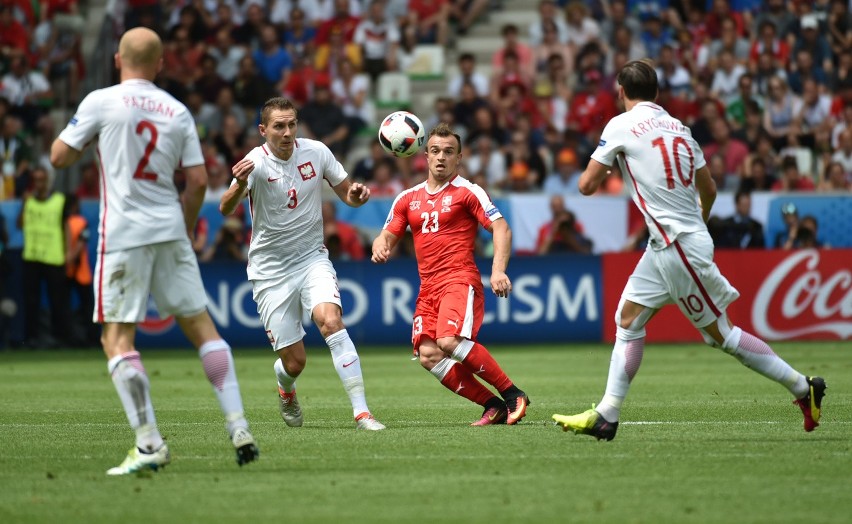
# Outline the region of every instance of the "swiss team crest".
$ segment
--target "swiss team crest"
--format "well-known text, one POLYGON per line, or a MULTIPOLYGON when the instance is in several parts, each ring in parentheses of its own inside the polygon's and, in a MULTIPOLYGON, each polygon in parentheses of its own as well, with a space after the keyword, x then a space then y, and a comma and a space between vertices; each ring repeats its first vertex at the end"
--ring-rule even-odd
POLYGON ((449 196, 444 196, 442 199, 442 207, 441 212, 443 213, 448 212, 450 211, 450 207, 452 203, 452 195, 447 195, 449 196))
POLYGON ((305 181, 309 180, 317 175, 313 167, 311 162, 306 162, 306 163, 298 165, 297 168, 301 177, 305 181))
POLYGON ((414 200, 416 201, 411 201, 409 204, 410 210, 412 211, 420 209, 421 205, 420 207, 421 202, 418 200, 414 200))

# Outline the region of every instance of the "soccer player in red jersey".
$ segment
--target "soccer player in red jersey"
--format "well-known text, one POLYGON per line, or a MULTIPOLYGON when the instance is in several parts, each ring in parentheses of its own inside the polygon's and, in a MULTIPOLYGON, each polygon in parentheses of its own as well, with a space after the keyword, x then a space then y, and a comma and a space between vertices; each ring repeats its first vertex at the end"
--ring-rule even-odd
POLYGON ((401 193, 395 200, 384 227, 372 244, 372 262, 384 263, 409 225, 412 231, 421 283, 413 320, 412 343, 423 367, 431 372, 449 390, 484 407, 482 418, 471 425, 515 424, 524 417, 530 401, 526 394, 514 385, 485 347, 475 341, 484 316, 484 294, 481 275, 474 261, 474 245, 480 224, 492 233, 494 238, 494 256, 490 280, 492 291, 499 297, 507 297, 513 287, 506 271, 511 249, 511 229, 483 189, 458 175, 457 169, 462 159, 460 137, 445 124, 440 124, 430 133, 426 148, 428 180, 401 193), (475 375, 496 389, 502 398, 495 395, 476 379, 475 375))

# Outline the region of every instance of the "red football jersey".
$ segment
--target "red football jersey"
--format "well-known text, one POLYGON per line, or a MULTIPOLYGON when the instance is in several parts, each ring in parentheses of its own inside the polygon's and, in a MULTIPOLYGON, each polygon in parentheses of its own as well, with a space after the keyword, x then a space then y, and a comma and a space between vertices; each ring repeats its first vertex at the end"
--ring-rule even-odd
POLYGON ((474 262, 474 246, 480 224, 486 228, 502 216, 481 187, 459 176, 456 176, 434 193, 429 193, 425 181, 401 193, 394 201, 384 227, 398 238, 404 234, 407 226, 411 227, 422 288, 428 288, 434 283, 463 282, 481 287, 481 276, 474 262))

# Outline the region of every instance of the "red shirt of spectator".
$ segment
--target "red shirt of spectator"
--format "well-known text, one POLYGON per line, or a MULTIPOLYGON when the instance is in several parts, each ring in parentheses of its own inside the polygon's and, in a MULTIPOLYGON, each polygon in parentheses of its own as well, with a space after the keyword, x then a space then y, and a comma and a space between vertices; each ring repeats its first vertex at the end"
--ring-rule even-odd
POLYGON ((448 3, 449 0, 409 0, 408 5, 408 10, 412 12, 416 13, 418 20, 424 20, 440 12, 444 5, 448 3))
POLYGON ((575 94, 569 105, 569 113, 567 119, 568 127, 585 134, 601 130, 613 118, 619 113, 614 97, 606 90, 600 89, 599 82, 602 76, 596 69, 583 73, 583 89, 575 94))
POLYGON ((360 18, 352 16, 347 12, 339 12, 333 17, 325 21, 319 25, 315 39, 317 45, 325 44, 329 42, 329 35, 335 31, 339 31, 343 36, 343 41, 348 44, 353 41, 355 31, 360 22, 360 18))
POLYGON ((29 47, 29 39, 27 31, 25 27, 14 19, 12 14, 12 10, 9 5, 0 6, 0 48, 9 47, 26 52, 29 47))

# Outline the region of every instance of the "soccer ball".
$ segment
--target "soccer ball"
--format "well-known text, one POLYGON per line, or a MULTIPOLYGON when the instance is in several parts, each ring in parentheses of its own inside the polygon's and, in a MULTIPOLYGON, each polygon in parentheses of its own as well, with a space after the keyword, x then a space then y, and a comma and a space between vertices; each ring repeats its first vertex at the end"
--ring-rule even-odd
POLYGON ((425 129, 419 118, 410 112, 404 111, 397 111, 387 116, 382 122, 379 128, 378 137, 381 145, 385 151, 394 156, 403 158, 411 156, 418 152, 421 147, 425 142, 425 129))

